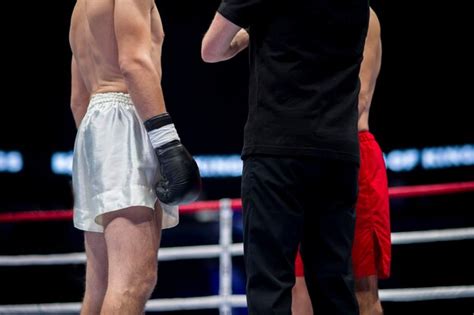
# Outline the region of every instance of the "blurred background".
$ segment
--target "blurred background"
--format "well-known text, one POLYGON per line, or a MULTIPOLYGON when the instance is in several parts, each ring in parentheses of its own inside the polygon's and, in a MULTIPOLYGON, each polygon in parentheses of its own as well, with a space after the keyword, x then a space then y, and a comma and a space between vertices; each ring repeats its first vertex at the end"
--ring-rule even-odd
MULTIPOLYGON (((383 61, 370 117, 370 125, 385 154, 390 187, 398 186, 474 181, 474 125, 471 94, 473 50, 466 44, 472 36, 472 21, 467 15, 467 5, 458 1, 449 5, 445 2, 417 2, 402 0, 371 2, 382 23, 383 61)), ((76 129, 69 108, 71 54, 68 43, 69 20, 75 0, 10 2, 1 6, 4 14, 13 16, 15 20, 2 28, 2 73, 4 78, 0 119, 0 213, 36 210, 70 209, 72 205, 70 162, 76 129)), ((161 14, 166 35, 163 51, 163 86, 168 109, 174 120, 183 142, 199 162, 204 178, 203 200, 240 197, 240 155, 243 128, 247 113, 248 56, 246 52, 223 64, 204 64, 199 57, 201 40, 219 4, 219 0, 158 0, 157 4, 161 14)), ((473 239, 460 241, 393 245, 392 278, 380 282, 381 289, 474 285, 473 239)), ((84 265, 20 267, 0 266, 0 304, 79 302, 83 293, 84 265)), ((392 231, 396 232, 474 227, 474 192, 458 194, 391 200, 392 231)), ((82 233, 74 229, 71 221, 52 222, 0 223, 0 255, 71 253, 84 251, 82 233)), ((200 296, 216 294, 219 286, 219 264, 217 259, 160 262, 159 283, 152 298, 200 296)), ((198 215, 183 215, 179 227, 163 232, 162 247, 217 244, 219 236, 218 217, 210 212, 198 215)), ((474 298, 407 302, 384 302, 385 314, 473 314, 474 298)), ((242 257, 234 257, 233 293, 244 294, 244 273, 242 257)), ((240 215, 236 213, 233 234, 235 243, 243 240, 240 215)), ((203 310, 169 314, 217 314, 216 310, 203 310)), ((243 308, 234 313, 247 314, 243 308)))

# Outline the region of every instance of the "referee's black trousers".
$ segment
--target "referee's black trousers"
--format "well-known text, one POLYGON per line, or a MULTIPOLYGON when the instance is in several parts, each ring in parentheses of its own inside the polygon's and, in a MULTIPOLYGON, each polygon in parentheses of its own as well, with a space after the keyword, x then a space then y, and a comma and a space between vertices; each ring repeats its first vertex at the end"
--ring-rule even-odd
POLYGON ((267 315, 274 314, 291 314, 291 292, 295 281, 294 270, 294 263, 299 244, 304 264, 305 278, 315 314, 332 315, 347 315, 358 314, 358 307, 354 292, 351 258, 351 251, 354 232, 355 206, 357 195, 357 186, 358 166, 355 162, 309 157, 289 157, 256 155, 245 158, 242 182, 242 191, 244 218, 244 255, 247 277, 247 297, 249 314, 267 315))

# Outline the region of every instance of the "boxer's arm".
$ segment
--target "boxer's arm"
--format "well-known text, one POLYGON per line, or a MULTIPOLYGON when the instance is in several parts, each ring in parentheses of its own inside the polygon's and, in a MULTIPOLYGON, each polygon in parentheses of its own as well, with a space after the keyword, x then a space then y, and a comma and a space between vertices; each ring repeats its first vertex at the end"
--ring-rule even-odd
POLYGON ((218 62, 230 59, 232 58, 248 46, 249 38, 248 32, 227 19, 219 13, 217 13, 208 31, 203 39, 201 52, 202 58, 205 62, 212 63, 218 62))
POLYGON ((154 63, 152 57, 151 11, 153 7, 153 1, 137 0, 115 0, 114 19, 114 23, 119 59, 119 65, 127 86, 128 90, 140 116, 144 121, 150 118, 163 113, 166 111, 164 98, 161 86, 161 76, 154 63))
POLYGON ((90 97, 90 94, 85 85, 81 74, 77 66, 74 56, 73 56, 71 64, 71 97, 70 104, 76 127, 78 127, 86 113, 90 97))
POLYGON ((359 75, 361 86, 359 96, 359 117, 360 117, 369 110, 375 88, 378 75, 380 71, 381 65, 382 49, 380 33, 381 33, 379 21, 374 11, 370 8, 370 15, 369 26, 364 48, 363 59, 359 75))

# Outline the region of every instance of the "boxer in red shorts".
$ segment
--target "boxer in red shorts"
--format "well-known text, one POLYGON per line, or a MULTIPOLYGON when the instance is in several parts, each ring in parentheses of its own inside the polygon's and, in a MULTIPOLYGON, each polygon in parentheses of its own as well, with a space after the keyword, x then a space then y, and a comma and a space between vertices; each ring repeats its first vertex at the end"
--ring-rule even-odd
MULTIPOLYGON (((371 8, 369 27, 364 50, 364 59, 361 66, 360 73, 361 88, 359 96, 359 120, 358 124, 360 147, 360 157, 359 190, 356 208, 356 224, 352 255, 356 294, 361 315, 373 315, 384 313, 378 295, 378 279, 389 278, 390 270, 391 248, 388 186, 385 166, 381 149, 374 137, 369 131, 368 120, 370 106, 381 64, 381 53, 380 24, 375 13, 371 8)), ((292 311, 293 315, 300 315, 313 314, 312 306, 306 288, 304 277, 304 266, 299 252, 295 262, 295 270, 296 282, 293 290, 292 311)))

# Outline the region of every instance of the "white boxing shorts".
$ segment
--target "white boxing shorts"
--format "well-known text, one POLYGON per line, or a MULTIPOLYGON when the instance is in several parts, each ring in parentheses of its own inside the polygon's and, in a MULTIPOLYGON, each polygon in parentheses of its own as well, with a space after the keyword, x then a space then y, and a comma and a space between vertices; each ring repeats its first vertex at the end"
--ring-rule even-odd
MULTIPOLYGON (((103 232, 102 214, 123 209, 134 206, 142 206, 154 209, 157 199, 154 189, 154 184, 158 181, 159 172, 158 161, 145 129, 128 94, 112 92, 96 94, 91 97, 87 112, 78 129, 74 149, 73 167, 74 223, 75 227, 83 231, 103 232)), ((162 228, 168 228, 176 226, 179 221, 178 207, 160 203, 163 214, 162 228)))

